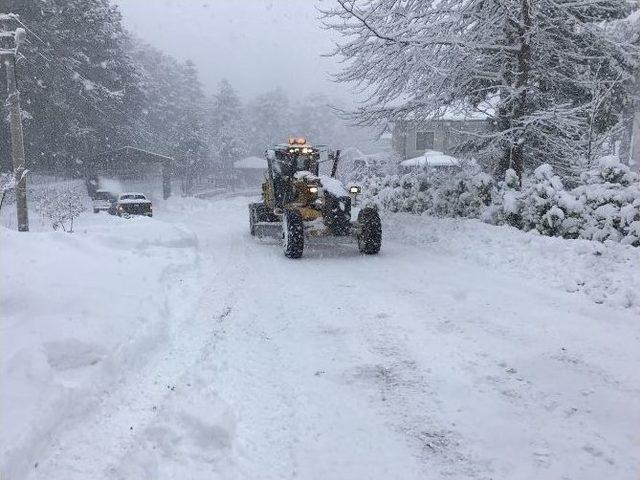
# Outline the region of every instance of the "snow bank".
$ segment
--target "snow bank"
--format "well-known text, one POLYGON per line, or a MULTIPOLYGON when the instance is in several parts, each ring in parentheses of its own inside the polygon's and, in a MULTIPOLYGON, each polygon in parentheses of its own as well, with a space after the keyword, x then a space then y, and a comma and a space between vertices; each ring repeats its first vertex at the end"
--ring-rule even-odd
MULTIPOLYGON (((161 202, 161 206, 163 211, 174 213, 190 213, 213 209, 213 208, 211 203, 205 199, 194 197, 189 197, 171 196, 171 197, 161 202)), ((217 193, 223 193, 221 190, 217 193)))
POLYGON ((471 261, 493 271, 507 270, 530 279, 539 280, 541 284, 550 285, 566 291, 585 294, 595 302, 622 308, 629 308, 640 312, 640 249, 611 242, 601 243, 583 240, 572 240, 544 236, 531 232, 524 232, 510 226, 492 226, 475 219, 438 218, 426 216, 415 217, 405 213, 395 214, 387 213, 383 219, 386 235, 390 238, 421 246, 438 254, 452 256, 471 261))
POLYGON ((74 234, 54 232, 24 234, 0 227, 0 243, 2 326, 0 409, 3 440, 0 447, 0 470, 9 478, 24 478, 27 459, 35 458, 47 441, 47 433, 63 424, 77 420, 126 369, 142 361, 167 332, 173 285, 196 266, 196 237, 188 231, 157 220, 139 217, 124 219, 103 214, 84 214, 74 234))

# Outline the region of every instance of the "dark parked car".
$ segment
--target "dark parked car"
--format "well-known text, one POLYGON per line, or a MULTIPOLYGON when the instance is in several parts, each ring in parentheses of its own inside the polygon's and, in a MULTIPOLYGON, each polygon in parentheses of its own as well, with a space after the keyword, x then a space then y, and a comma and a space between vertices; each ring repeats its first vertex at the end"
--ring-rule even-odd
POLYGON ((121 193, 111 208, 110 213, 120 216, 124 216, 126 217, 134 215, 140 215, 152 217, 153 211, 152 202, 146 198, 145 194, 137 193, 121 193))

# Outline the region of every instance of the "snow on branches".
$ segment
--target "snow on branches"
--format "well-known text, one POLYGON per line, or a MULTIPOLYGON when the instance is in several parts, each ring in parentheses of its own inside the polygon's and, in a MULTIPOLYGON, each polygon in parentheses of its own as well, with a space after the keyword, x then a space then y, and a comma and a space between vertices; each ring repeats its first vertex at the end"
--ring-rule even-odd
POLYGON ((73 224, 75 219, 86 209, 83 197, 80 192, 70 188, 65 189, 49 188, 40 192, 35 199, 35 207, 42 217, 49 222, 54 231, 60 229, 66 232, 73 232, 73 224))
POLYGON ((636 37, 619 35, 607 26, 614 20, 627 17, 637 6, 626 0, 473 0, 337 0, 338 6, 323 10, 325 24, 343 37, 333 54, 346 60, 344 69, 336 76, 338 81, 356 84, 367 96, 363 104, 351 114, 358 123, 368 125, 409 118, 418 119, 439 118, 445 110, 456 109, 463 116, 486 115, 490 124, 489 133, 467 132, 471 139, 462 147, 489 161, 501 173, 512 167, 520 177, 524 169, 549 162, 562 176, 573 175, 578 158, 589 161, 600 156, 600 148, 607 133, 616 124, 627 101, 629 84, 639 63, 640 53, 636 37))
POLYGON ((613 157, 603 157, 596 162, 596 166, 583 174, 579 186, 568 190, 550 165, 544 163, 523 179, 522 187, 514 170, 508 169, 504 181, 497 182, 491 177, 479 171, 477 165, 472 164, 453 172, 438 173, 432 169, 405 174, 370 178, 364 185, 364 201, 392 212, 424 213, 442 217, 479 218, 488 223, 513 226, 526 231, 534 231, 543 235, 603 241, 613 241, 640 247, 640 177, 613 157))

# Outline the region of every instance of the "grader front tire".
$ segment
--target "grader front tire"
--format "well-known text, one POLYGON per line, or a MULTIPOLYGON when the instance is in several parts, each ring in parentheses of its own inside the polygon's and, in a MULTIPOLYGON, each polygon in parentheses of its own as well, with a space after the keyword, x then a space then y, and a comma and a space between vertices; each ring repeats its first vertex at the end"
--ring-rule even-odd
POLYGON ((304 227, 302 218, 298 212, 294 210, 288 210, 284 213, 283 220, 283 250, 286 257, 294 259, 300 258, 302 255, 304 247, 304 227))
POLYGON ((358 219, 358 232, 357 236, 358 246, 361 253, 371 255, 379 253, 382 241, 382 229, 381 222, 378 211, 373 208, 365 208, 359 212, 358 219))

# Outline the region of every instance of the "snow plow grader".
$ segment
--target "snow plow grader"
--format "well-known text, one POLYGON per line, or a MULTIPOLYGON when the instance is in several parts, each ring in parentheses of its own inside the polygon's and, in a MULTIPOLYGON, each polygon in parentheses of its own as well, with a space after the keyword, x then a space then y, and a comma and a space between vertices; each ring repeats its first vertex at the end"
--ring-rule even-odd
POLYGON ((262 187, 262 202, 249 204, 250 235, 262 237, 281 235, 284 254, 289 258, 298 258, 302 256, 306 239, 325 237, 354 238, 360 251, 365 254, 377 254, 381 246, 381 222, 377 209, 370 207, 361 208, 353 221, 360 187, 356 186, 346 187, 335 178, 341 151, 330 152, 326 147, 309 145, 304 138, 293 138, 286 144, 275 145, 265 152, 268 167, 262 187), (319 175, 320 163, 331 162, 331 175, 319 175))

